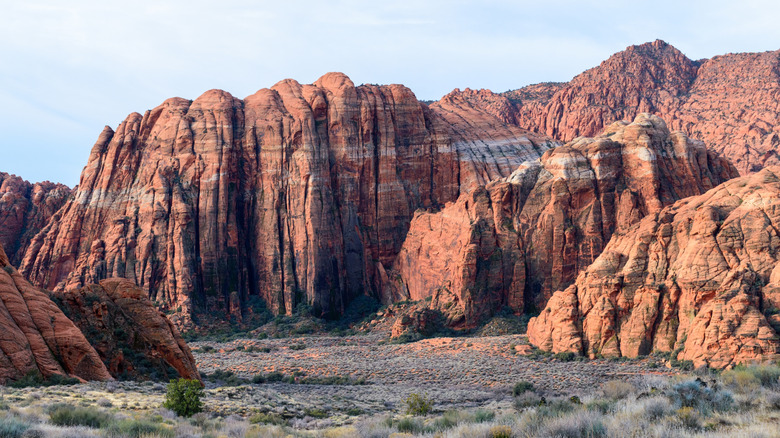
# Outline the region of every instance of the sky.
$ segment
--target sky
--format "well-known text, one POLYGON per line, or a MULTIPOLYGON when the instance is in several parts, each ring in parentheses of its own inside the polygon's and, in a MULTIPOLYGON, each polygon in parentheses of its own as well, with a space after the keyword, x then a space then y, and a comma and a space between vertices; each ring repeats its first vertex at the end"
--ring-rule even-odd
POLYGON ((220 88, 241 99, 288 77, 308 84, 329 71, 345 72, 355 83, 401 83, 411 88, 421 100, 436 100, 456 88, 486 88, 499 92, 545 81, 566 81, 628 46, 663 38, 694 60, 732 52, 755 52, 780 49, 780 2, 759 0, 725 1, 627 1, 423 0, 350 1, 346 0, 202 1, 24 0, 0 0, 0 171, 16 174, 30 181, 50 180, 76 186, 92 146, 105 125, 115 128, 129 113, 150 110, 172 96, 194 99, 209 89, 220 88))

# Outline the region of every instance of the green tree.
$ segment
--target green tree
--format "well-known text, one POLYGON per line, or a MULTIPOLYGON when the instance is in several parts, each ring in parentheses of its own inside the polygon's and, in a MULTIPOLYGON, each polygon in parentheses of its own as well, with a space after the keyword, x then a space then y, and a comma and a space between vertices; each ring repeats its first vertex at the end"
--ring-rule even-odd
POLYGON ((177 380, 171 380, 167 387, 167 393, 163 407, 171 410, 181 417, 189 417, 197 413, 201 412, 203 407, 201 399, 203 395, 203 388, 200 381, 181 378, 177 380))

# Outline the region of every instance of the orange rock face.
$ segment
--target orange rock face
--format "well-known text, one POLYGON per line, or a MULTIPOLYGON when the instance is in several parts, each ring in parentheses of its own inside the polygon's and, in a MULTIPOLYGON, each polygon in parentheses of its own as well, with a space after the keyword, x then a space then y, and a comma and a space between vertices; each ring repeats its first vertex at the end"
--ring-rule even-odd
POLYGON ((673 130, 681 130, 691 137, 705 142, 708 147, 731 160, 742 174, 759 170, 765 166, 780 163, 777 150, 780 143, 780 67, 780 51, 757 53, 729 54, 699 61, 692 61, 675 48, 660 40, 631 47, 614 55, 598 66, 584 72, 565 84, 550 83, 534 85, 501 94, 512 102, 509 106, 494 104, 500 96, 487 98, 488 92, 454 92, 446 98, 463 98, 508 122, 566 141, 582 136, 593 136, 615 121, 633 119, 638 113, 647 112, 661 116, 673 130))
POLYGON ((44 228, 50 219, 66 201, 71 193, 70 189, 64 185, 47 182, 32 184, 16 176, 0 172, 0 243, 5 249, 11 264, 18 265, 30 242, 35 235, 44 228))
POLYGON ((189 379, 200 379, 191 351, 176 329, 166 316, 156 309, 141 289, 127 279, 108 279, 75 291, 53 293, 53 298, 88 338, 113 376, 124 378, 166 380, 180 376, 189 379))
POLYGON ((275 312, 291 312, 298 303, 308 303, 321 315, 338 315, 354 296, 383 288, 387 270, 399 251, 414 212, 419 208, 431 208, 456 199, 461 192, 509 174, 523 162, 540 156, 551 143, 478 109, 443 102, 428 109, 404 86, 356 86, 343 74, 325 75, 312 86, 286 80, 242 100, 215 89, 192 101, 175 98, 144 114, 132 114, 114 131, 107 127, 95 144, 74 197, 32 242, 22 262, 21 271, 37 285, 56 290, 74 289, 110 277, 123 277, 139 284, 147 295, 181 317, 180 323, 188 324, 193 313, 221 318, 227 313, 240 322, 253 297, 262 297, 275 312))
POLYGON ((633 357, 655 351, 670 352, 679 360, 691 360, 695 365, 722 368, 740 363, 776 359, 780 351, 778 308, 780 273, 780 259, 776 250, 780 244, 780 167, 770 167, 755 174, 731 180, 701 195, 684 199, 648 216, 624 233, 616 233, 603 252, 589 268, 580 274, 573 285, 555 293, 539 317, 531 320, 528 331, 531 343, 545 350, 582 352, 591 356, 622 356, 633 357))
POLYGON ((662 119, 641 113, 633 123, 617 122, 596 138, 582 138, 546 152, 539 162, 526 162, 511 175, 465 193, 439 211, 418 212, 412 221, 408 235, 392 269, 388 274, 390 290, 384 295, 421 300, 431 296, 431 305, 444 313, 450 326, 471 327, 505 305, 518 314, 527 309, 542 308, 555 290, 563 289, 574 281, 578 272, 588 267, 601 252, 613 234, 622 234, 647 214, 655 213, 679 199, 701 193, 738 174, 730 163, 679 132, 670 133, 662 119))
POLYGON ((11 266, 2 246, 0 246, 0 318, 0 384, 4 384, 10 380, 16 380, 32 372, 40 372, 45 378, 56 374, 77 377, 86 380, 108 380, 112 378, 96 351, 92 347, 82 333, 63 313, 45 293, 32 286, 11 266))

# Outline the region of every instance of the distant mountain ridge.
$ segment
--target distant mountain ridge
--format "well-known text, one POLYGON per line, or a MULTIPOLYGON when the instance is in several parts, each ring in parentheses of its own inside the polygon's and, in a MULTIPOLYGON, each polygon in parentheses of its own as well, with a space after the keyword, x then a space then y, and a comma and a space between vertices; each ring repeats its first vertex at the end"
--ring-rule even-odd
POLYGON ((665 41, 657 40, 650 43, 632 46, 577 76, 567 83, 549 83, 537 84, 487 97, 471 90, 456 90, 445 98, 459 94, 505 121, 544 134, 561 141, 568 141, 578 136, 593 136, 616 120, 632 120, 638 113, 647 112, 661 116, 673 130, 681 130, 692 138, 704 141, 708 147, 730 159, 742 174, 756 171, 766 166, 780 163, 778 156, 780 142, 780 51, 728 54, 696 61, 690 59, 665 41), (507 106, 495 105, 494 100, 506 97, 507 106))

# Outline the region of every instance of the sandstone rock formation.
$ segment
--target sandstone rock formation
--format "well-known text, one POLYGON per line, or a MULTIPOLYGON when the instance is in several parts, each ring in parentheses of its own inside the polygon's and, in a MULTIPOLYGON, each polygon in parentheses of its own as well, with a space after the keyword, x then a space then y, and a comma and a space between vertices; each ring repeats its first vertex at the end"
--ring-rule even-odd
POLYGON ((65 375, 88 380, 108 380, 112 378, 98 355, 81 332, 50 299, 46 293, 33 287, 11 266, 2 246, 0 246, 0 305, 0 385, 21 378, 31 373, 38 373, 47 378, 53 375, 65 375))
POLYGON ((180 324, 188 324, 190 316, 197 313, 223 319, 227 312, 238 322, 249 311, 251 298, 261 297, 274 312, 292 312, 296 305, 307 302, 321 315, 339 315, 347 302, 359 294, 383 289, 387 270, 398 253, 415 209, 438 207, 471 188, 508 175, 524 161, 538 158, 551 143, 544 137, 534 136, 479 109, 443 102, 428 109, 404 86, 355 86, 346 76, 331 72, 309 86, 288 79, 241 100, 223 91, 211 90, 194 101, 175 98, 142 115, 133 113, 114 131, 107 126, 95 144, 75 195, 29 246, 20 269, 38 286, 58 290, 73 289, 111 277, 125 277, 141 286, 148 296, 181 316, 180 324))
POLYGON ((614 55, 598 66, 584 72, 565 84, 552 83, 535 85, 493 96, 489 92, 455 91, 445 99, 462 98, 508 122, 566 141, 582 136, 593 136, 614 121, 632 119, 641 112, 649 112, 663 117, 672 129, 681 130, 691 137, 705 142, 707 146, 731 160, 742 174, 755 171, 765 166, 779 163, 778 150, 780 142, 780 52, 729 54, 699 61, 690 60, 678 50, 662 41, 658 41, 630 47, 614 55), (511 105, 496 105, 495 101, 502 96, 508 98, 511 105))
POLYGON ((525 309, 542 308, 554 291, 564 288, 573 282, 578 272, 588 267, 599 254, 614 233, 622 234, 647 214, 655 213, 679 199, 701 193, 737 175, 736 169, 726 160, 679 132, 670 133, 662 119, 641 113, 632 123, 616 122, 596 138, 580 138, 566 145, 545 152, 540 161, 526 162, 511 175, 465 193, 439 211, 419 211, 412 221, 408 235, 388 277, 394 280, 387 282, 392 291, 384 294, 421 301, 431 296, 431 306, 444 312, 450 326, 470 327, 506 305, 519 314, 525 309))
POLYGON ((771 167, 751 175, 731 180, 701 195, 684 199, 657 212, 651 213, 624 233, 616 233, 603 252, 589 268, 580 274, 573 285, 555 293, 539 317, 531 320, 528 331, 530 342, 545 350, 581 352, 591 356, 620 356, 633 357, 657 351, 672 352, 673 358, 693 361, 694 365, 721 368, 744 362, 777 359, 780 352, 780 252, 780 167, 771 167))
POLYGON ((75 291, 53 293, 53 299, 85 334, 113 375, 121 378, 166 380, 180 376, 189 379, 200 379, 191 351, 167 317, 156 309, 140 288, 127 279, 108 279, 75 291))
POLYGON ((71 192, 69 188, 63 185, 46 182, 32 184, 16 176, 0 172, 0 243, 4 248, 11 264, 18 265, 32 238, 44 227, 59 208, 65 203, 71 192))

